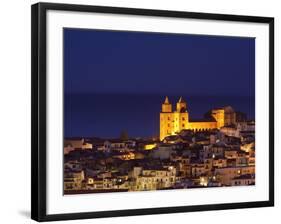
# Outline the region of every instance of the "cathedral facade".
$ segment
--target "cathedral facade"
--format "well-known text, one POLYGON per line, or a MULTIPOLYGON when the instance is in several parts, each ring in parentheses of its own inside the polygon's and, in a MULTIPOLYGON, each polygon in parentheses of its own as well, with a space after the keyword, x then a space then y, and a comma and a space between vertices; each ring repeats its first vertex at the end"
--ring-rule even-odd
POLYGON ((182 130, 204 131, 205 130, 219 129, 224 126, 230 125, 236 123, 236 116, 234 110, 229 106, 221 108, 217 108, 212 110, 208 113, 208 119, 196 120, 197 121, 189 119, 189 114, 187 109, 187 105, 181 96, 176 104, 176 108, 173 112, 172 104, 169 101, 168 97, 166 97, 164 102, 162 105, 162 110, 160 113, 160 138, 161 142, 166 136, 174 135, 178 133, 182 130))

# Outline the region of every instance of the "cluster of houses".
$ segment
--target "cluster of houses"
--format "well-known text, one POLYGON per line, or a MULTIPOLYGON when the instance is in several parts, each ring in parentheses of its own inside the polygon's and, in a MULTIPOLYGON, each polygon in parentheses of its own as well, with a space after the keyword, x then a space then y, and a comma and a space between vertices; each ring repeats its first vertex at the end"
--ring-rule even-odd
POLYGON ((65 139, 64 144, 64 190, 65 194, 100 192, 134 191, 180 189, 185 188, 212 187, 228 186, 255 185, 255 122, 245 121, 217 129, 200 131, 182 130, 178 133, 174 135, 167 136, 161 141, 158 139, 111 139, 89 138, 73 138, 65 139))

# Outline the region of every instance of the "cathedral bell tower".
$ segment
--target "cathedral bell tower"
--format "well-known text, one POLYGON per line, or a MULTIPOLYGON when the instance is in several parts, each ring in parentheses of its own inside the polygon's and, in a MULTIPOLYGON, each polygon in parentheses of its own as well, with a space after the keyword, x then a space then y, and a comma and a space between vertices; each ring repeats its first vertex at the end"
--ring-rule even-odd
POLYGON ((179 133, 181 130, 189 128, 188 127, 189 116, 187 110, 187 105, 185 101, 184 101, 181 96, 176 105, 176 111, 174 113, 174 131, 175 133, 179 133))
POLYGON ((171 113, 172 111, 172 106, 169 102, 169 100, 167 96, 166 97, 164 103, 162 105, 162 112, 165 113, 171 113))
POLYGON ((176 111, 179 112, 186 112, 187 110, 187 104, 186 103, 182 98, 181 96, 180 98, 176 105, 176 111))
POLYGON ((166 97, 164 102, 162 105, 162 110, 160 113, 160 136, 159 136, 161 141, 167 136, 172 135, 173 133, 173 118, 172 107, 172 103, 171 105, 167 96, 166 97))

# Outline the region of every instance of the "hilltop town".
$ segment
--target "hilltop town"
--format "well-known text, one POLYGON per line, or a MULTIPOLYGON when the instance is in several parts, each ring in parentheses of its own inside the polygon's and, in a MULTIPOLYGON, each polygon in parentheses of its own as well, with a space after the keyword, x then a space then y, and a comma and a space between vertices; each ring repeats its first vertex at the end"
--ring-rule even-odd
POLYGON ((246 115, 235 110, 230 106, 212 109, 205 114, 202 120, 192 120, 189 116, 187 104, 182 97, 177 101, 175 111, 167 96, 162 105, 160 116, 159 138, 130 138, 127 133, 122 133, 120 137, 115 139, 107 139, 95 137, 89 138, 80 137, 64 139, 64 194, 138 191, 195 188, 251 185, 255 185, 255 122, 247 119, 246 115))

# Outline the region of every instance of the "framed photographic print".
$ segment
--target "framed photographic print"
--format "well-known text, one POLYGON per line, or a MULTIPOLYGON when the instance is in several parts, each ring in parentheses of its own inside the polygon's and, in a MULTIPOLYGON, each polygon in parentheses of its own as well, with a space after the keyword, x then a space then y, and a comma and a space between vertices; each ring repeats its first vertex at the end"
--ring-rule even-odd
POLYGON ((274 206, 274 18, 172 11, 45 3, 39 3, 32 6, 32 218, 38 221, 44 221, 137 215, 274 206))

